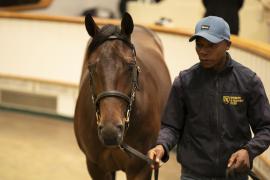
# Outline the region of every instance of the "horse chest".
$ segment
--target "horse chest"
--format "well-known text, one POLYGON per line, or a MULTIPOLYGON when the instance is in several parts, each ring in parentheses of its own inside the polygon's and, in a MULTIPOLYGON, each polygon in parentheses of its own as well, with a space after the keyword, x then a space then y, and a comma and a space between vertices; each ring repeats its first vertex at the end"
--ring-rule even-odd
POLYGON ((119 149, 116 148, 112 149, 106 149, 101 152, 100 153, 98 156, 98 164, 102 167, 107 169, 111 171, 120 170, 124 170, 127 165, 127 163, 130 157, 122 151, 119 149))

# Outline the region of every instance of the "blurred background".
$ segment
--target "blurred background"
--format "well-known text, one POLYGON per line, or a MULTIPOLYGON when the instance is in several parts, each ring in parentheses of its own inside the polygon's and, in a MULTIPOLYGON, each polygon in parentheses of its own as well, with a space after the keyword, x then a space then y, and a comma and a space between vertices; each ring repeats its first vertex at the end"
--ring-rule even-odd
MULTIPOLYGON (((188 42, 189 36, 193 33, 196 22, 207 13, 218 13, 225 8, 224 12, 216 15, 224 16, 236 30, 232 38, 232 47, 229 51, 235 59, 254 70, 262 78, 268 97, 270 97, 270 19, 269 13, 270 7, 270 0, 234 0, 230 5, 223 5, 228 0, 220 1, 211 1, 216 3, 215 8, 206 6, 206 0, 132 0, 128 1, 112 0, 0 0, 0 146, 0 180, 53 180, 90 179, 87 173, 84 156, 77 146, 73 130, 73 114, 77 96, 82 64, 86 45, 89 37, 85 30, 83 14, 90 13, 94 16, 97 23, 101 26, 108 23, 119 24, 122 13, 126 11, 130 13, 135 23, 146 26, 156 32, 162 40, 165 58, 172 80, 177 76, 180 71, 189 67, 198 61, 193 43, 188 42)), ((256 158, 254 164, 254 170, 264 180, 270 179, 270 149, 262 155, 256 158)), ((172 152, 172 159, 161 168, 160 179, 179 179, 180 167, 176 162, 174 152, 172 152)), ((123 173, 118 174, 119 179, 125 179, 123 173)))
MULTIPOLYGON (((76 0, 76 2, 73 0, 1 0, 3 8, 19 12, 25 12, 34 14, 38 13, 48 15, 73 16, 79 16, 88 11, 100 17, 107 18, 117 18, 121 17, 121 11, 126 10, 131 13, 136 23, 142 23, 151 24, 157 22, 163 18, 164 18, 168 21, 167 25, 174 27, 179 27, 193 30, 195 24, 205 13, 206 9, 202 2, 205 0, 191 0, 187 1, 183 0, 111 0, 76 0), (11 4, 12 1, 19 3, 26 2, 27 5, 14 7, 6 6, 11 4), (40 3, 40 5, 33 8, 33 2, 32 6, 30 1, 40 3), (42 5, 46 7, 42 8, 42 5)), ((239 36, 254 40, 270 43, 269 18, 269 14, 270 6, 268 0, 241 0, 243 3, 242 7, 238 10, 240 22, 239 23, 239 36)), ((231 13, 234 7, 230 7, 230 5, 224 6, 222 8, 231 13)), ((221 4, 219 0, 217 4, 221 4)), ((217 7, 218 9, 222 7, 217 7)))

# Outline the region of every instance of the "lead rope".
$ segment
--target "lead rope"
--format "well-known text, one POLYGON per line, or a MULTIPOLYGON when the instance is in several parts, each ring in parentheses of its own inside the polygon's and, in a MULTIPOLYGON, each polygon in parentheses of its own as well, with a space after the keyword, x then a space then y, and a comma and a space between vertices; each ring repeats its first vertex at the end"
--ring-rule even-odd
MULTIPOLYGON (((156 162, 155 161, 151 159, 147 156, 133 148, 126 144, 122 143, 120 146, 120 149, 125 152, 129 154, 131 154, 147 162, 148 165, 156 164, 156 162)), ((158 180, 159 171, 159 167, 157 168, 155 168, 154 171, 154 180, 158 180)))
MULTIPOLYGON (((236 178, 237 176, 236 172, 233 171, 233 173, 232 171, 230 175, 228 168, 227 170, 226 168, 226 179, 236 178)), ((251 170, 250 169, 247 173, 248 176, 250 176, 252 180, 260 180, 260 178, 251 170)))
POLYGON ((259 178, 253 171, 249 170, 248 175, 254 180, 261 180, 259 178))

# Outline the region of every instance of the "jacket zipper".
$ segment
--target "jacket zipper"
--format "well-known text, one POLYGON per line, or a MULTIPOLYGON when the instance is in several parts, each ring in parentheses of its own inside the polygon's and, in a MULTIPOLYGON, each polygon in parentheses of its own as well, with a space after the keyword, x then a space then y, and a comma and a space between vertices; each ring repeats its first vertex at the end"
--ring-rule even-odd
POLYGON ((219 168, 219 151, 220 145, 219 138, 220 140, 219 129, 219 78, 217 74, 216 81, 216 121, 217 131, 216 129, 217 137, 216 135, 217 139, 217 143, 216 141, 217 145, 216 143, 217 147, 217 151, 216 162, 217 168, 219 168))

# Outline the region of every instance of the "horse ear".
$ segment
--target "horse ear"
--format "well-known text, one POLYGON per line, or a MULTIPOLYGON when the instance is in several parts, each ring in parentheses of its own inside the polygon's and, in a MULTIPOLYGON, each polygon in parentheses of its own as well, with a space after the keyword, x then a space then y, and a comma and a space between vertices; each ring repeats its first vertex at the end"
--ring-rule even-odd
POLYGON ((133 20, 130 14, 126 12, 123 16, 121 23, 121 33, 126 34, 124 35, 130 36, 133 31, 134 26, 133 21, 133 20))
POLYGON ((99 28, 96 24, 94 20, 90 14, 87 14, 85 17, 85 26, 88 33, 91 37, 93 37, 99 32, 99 28))

